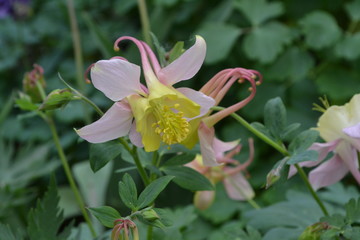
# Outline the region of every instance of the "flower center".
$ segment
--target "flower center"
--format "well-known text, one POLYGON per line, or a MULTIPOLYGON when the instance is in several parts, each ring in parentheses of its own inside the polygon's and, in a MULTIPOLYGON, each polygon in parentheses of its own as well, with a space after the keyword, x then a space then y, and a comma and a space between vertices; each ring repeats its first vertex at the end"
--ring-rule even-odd
POLYGON ((158 105, 154 106, 154 114, 156 118, 157 122, 153 123, 151 127, 155 128, 155 133, 159 135, 164 143, 168 145, 179 143, 184 140, 187 136, 189 132, 189 124, 187 120, 183 117, 184 113, 177 110, 180 105, 176 103, 172 108, 168 106, 160 106, 158 105))

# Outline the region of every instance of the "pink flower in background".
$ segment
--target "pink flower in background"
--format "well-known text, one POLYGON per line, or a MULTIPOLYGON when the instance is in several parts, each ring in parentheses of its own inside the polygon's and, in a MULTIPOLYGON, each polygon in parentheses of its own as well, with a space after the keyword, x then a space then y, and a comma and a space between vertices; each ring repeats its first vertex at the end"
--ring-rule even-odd
MULTIPOLYGON (((327 142, 325 143, 314 143, 309 149, 319 151, 319 157, 317 161, 309 161, 300 163, 300 166, 311 167, 319 165, 309 173, 309 180, 315 190, 330 185, 339 181, 350 171, 356 181, 360 184, 360 177, 358 157, 358 151, 360 151, 360 93, 352 97, 350 102, 342 106, 332 106, 328 108, 320 118, 316 128, 319 132, 321 137, 327 142), (335 154, 328 160, 323 162, 326 157, 331 151, 335 154)), ((296 173, 296 169, 291 167, 290 176, 296 173)))
MULTIPOLYGON (((253 189, 244 176, 243 173, 253 160, 254 154, 253 140, 249 138, 249 145, 250 151, 248 160, 245 163, 241 164, 236 160, 232 159, 234 155, 240 152, 241 146, 238 141, 228 142, 224 142, 214 137, 214 148, 217 160, 222 165, 213 167, 205 166, 202 163, 200 154, 195 160, 185 165, 192 168, 205 176, 214 184, 222 181, 224 185, 229 198, 242 201, 252 199, 255 195, 253 189)), ((194 202, 195 206, 200 209, 206 209, 211 205, 215 197, 215 191, 199 191, 195 193, 194 202)))

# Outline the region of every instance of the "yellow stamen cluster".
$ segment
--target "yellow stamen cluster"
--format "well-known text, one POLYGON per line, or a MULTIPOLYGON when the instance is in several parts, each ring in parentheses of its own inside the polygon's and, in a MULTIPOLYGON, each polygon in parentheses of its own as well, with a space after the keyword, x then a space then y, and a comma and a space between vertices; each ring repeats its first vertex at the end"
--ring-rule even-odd
POLYGON ((188 121, 184 118, 184 114, 182 111, 178 111, 179 104, 175 104, 172 108, 166 105, 162 106, 158 106, 158 105, 154 107, 154 114, 158 122, 152 124, 152 127, 155 128, 155 133, 161 136, 162 141, 168 145, 179 143, 184 140, 187 136, 189 132, 189 125, 188 121))

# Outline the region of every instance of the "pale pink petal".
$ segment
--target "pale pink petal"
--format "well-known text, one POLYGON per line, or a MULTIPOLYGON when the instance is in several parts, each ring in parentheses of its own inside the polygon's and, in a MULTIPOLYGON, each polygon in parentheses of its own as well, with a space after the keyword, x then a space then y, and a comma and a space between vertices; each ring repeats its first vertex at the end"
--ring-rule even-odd
POLYGON ((355 138, 356 138, 360 139, 360 123, 357 124, 353 126, 349 127, 343 129, 343 132, 350 137, 355 138))
MULTIPOLYGON (((300 162, 299 165, 301 167, 313 167, 321 163, 326 157, 330 152, 334 151, 336 147, 337 147, 341 140, 342 139, 338 139, 327 143, 315 143, 310 146, 308 150, 314 150, 318 152, 318 160, 316 161, 310 161, 300 162)), ((293 166, 290 166, 288 177, 289 178, 296 174, 297 173, 297 169, 292 165, 293 166)))
POLYGON ((359 168, 358 157, 356 149, 348 143, 344 141, 344 142, 341 143, 337 149, 338 155, 340 156, 344 163, 350 171, 355 179, 358 183, 360 186, 360 175, 359 168))
POLYGON ((193 77, 197 73, 204 61, 206 53, 206 44, 203 38, 199 36, 196 36, 196 42, 191 48, 186 51, 178 58, 170 64, 158 72, 158 77, 160 81, 166 85, 172 85, 178 82, 183 80, 187 80, 193 77))
POLYGON ((93 123, 86 126, 76 131, 79 136, 89 142, 94 143, 100 143, 115 139, 124 136, 128 134, 130 129, 133 117, 132 113, 127 103, 116 102, 118 103, 113 104, 111 108, 98 120, 93 123))
POLYGON ((91 77, 93 85, 99 90, 103 92, 108 98, 114 101, 118 101, 132 94, 142 92, 140 84, 140 67, 136 65, 121 59, 112 59, 110 60, 102 60, 95 63, 91 70, 91 77))
POLYGON ((178 91, 187 97, 191 100, 200 105, 200 113, 198 116, 188 119, 191 120, 200 117, 204 116, 205 114, 209 112, 210 108, 214 106, 215 104, 215 100, 212 98, 206 95, 201 92, 193 90, 194 89, 187 88, 183 87, 185 88, 177 88, 178 91))
POLYGON ((142 138, 140 133, 136 131, 136 123, 134 120, 130 130, 129 137, 130 140, 132 144, 140 148, 142 148, 144 146, 142 142, 142 138))
MULTIPOLYGON (((243 200, 252 199, 255 195, 255 194, 252 188, 249 183, 246 179, 242 174, 243 173, 239 172, 238 173, 231 175, 225 177, 223 182, 227 193, 230 198, 234 200, 243 200)), ((224 168, 225 173, 227 168, 224 168)))
POLYGON ((225 152, 229 151, 235 148, 239 144, 239 140, 228 142, 224 142, 215 137, 213 143, 213 147, 215 154, 215 155, 217 159, 221 158, 224 156, 225 152))
POLYGON ((331 185, 339 181, 346 175, 349 170, 342 160, 338 155, 335 155, 334 157, 327 161, 323 163, 309 173, 309 180, 314 189, 314 190, 331 185))
POLYGON ((217 163, 215 153, 213 147, 213 143, 215 135, 214 130, 214 128, 210 128, 205 125, 205 124, 201 122, 198 129, 198 133, 200 145, 201 155, 202 155, 203 163, 206 166, 218 166, 219 164, 217 163))

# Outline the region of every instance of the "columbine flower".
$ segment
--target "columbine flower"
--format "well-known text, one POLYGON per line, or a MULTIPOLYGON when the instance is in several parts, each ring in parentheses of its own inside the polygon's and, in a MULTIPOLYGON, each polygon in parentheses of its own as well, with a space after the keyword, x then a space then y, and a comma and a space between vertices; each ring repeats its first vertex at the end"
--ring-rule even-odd
POLYGON ((94 86, 101 91, 109 98, 116 102, 99 120, 77 131, 80 136, 90 142, 95 143, 108 141, 129 134, 130 139, 133 144, 140 147, 144 146, 146 151, 153 151, 158 149, 162 143, 169 145, 183 142, 190 132, 190 121, 204 115, 214 104, 214 100, 202 93, 188 88, 181 88, 175 89, 172 85, 180 81, 192 78, 197 72, 204 61, 206 49, 205 41, 197 35, 195 44, 178 58, 166 67, 161 68, 155 55, 147 44, 131 37, 121 37, 115 43, 115 49, 122 40, 131 40, 138 46, 141 55, 143 72, 147 87, 140 83, 140 67, 129 62, 122 58, 115 58, 108 60, 100 60, 91 67, 91 76, 94 86))
MULTIPOLYGON (((316 128, 319 132, 321 137, 327 142, 325 143, 316 143, 311 146, 309 150, 315 150, 319 152, 319 157, 317 161, 310 161, 300 163, 301 166, 312 167, 321 164, 309 173, 309 180, 314 188, 317 189, 333 184, 339 181, 350 171, 355 179, 360 185, 360 175, 357 151, 360 151, 360 93, 352 97, 350 102, 342 106, 332 106, 328 108, 320 118, 316 128), (330 152, 334 152, 334 155, 328 160, 324 162, 323 161, 330 152)), ((290 172, 290 176, 296 172, 293 168, 290 172)))
POLYGON ((223 70, 213 77, 199 92, 188 88, 179 88, 175 89, 172 85, 180 81, 192 78, 200 68, 205 58, 206 44, 201 36, 196 36, 196 43, 168 66, 161 68, 159 63, 149 46, 143 42, 131 37, 121 37, 115 43, 115 49, 118 50, 118 44, 124 40, 132 40, 140 50, 143 72, 147 87, 140 83, 140 67, 131 63, 119 56, 109 60, 100 60, 91 67, 91 76, 94 86, 101 91, 109 98, 116 102, 99 120, 76 131, 80 136, 89 142, 96 143, 108 141, 128 134, 132 143, 139 147, 144 147, 146 151, 156 151, 162 144, 169 145, 180 143, 191 149, 199 140, 204 163, 209 166, 217 166, 214 148, 214 125, 223 118, 243 107, 255 96, 257 84, 261 82, 260 74, 256 71, 237 68, 223 70), (210 116, 210 108, 219 103, 234 82, 239 81, 240 83, 247 79, 251 84, 251 94, 244 100, 224 110, 210 116), (256 82, 258 75, 260 79, 256 82))
MULTIPOLYGON (((250 152, 248 160, 245 163, 241 164, 236 160, 232 159, 234 155, 240 152, 241 146, 238 141, 228 142, 223 142, 216 138, 214 138, 215 146, 215 154, 218 162, 223 165, 213 167, 205 166, 202 163, 200 154, 196 159, 186 165, 187 166, 192 168, 206 176, 214 185, 222 180, 229 198, 236 200, 245 200, 252 199, 255 195, 252 188, 242 173, 249 166, 253 159, 254 151, 253 143, 252 139, 249 139, 249 144, 250 152)), ((211 205, 215 197, 215 191, 199 191, 195 193, 194 200, 195 206, 200 209, 206 209, 211 205)))

